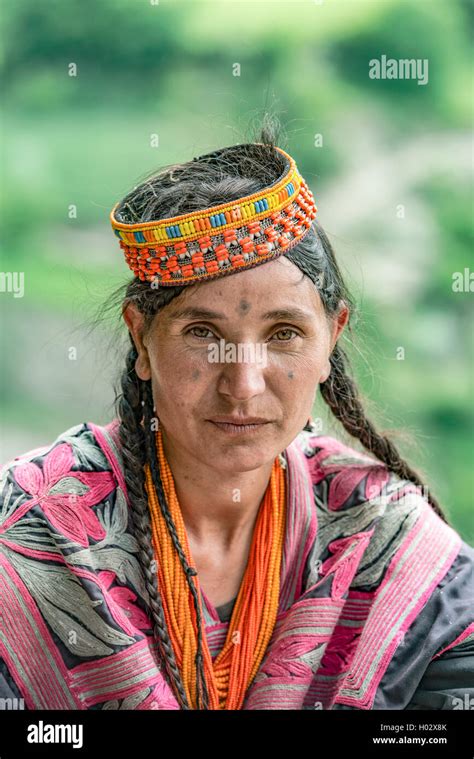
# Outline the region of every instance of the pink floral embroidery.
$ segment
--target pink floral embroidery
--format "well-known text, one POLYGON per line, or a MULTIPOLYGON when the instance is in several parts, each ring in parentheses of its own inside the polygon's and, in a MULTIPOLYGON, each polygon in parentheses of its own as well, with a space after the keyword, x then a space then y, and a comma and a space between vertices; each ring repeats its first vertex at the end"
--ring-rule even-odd
POLYGON ((142 630, 146 630, 151 628, 150 620, 142 609, 135 605, 137 597, 133 591, 126 587, 110 587, 115 579, 115 572, 105 570, 98 573, 99 579, 104 589, 104 595, 107 597, 112 614, 116 619, 116 612, 120 618, 116 620, 127 633, 132 635, 136 632, 136 628, 142 630), (120 608, 114 610, 113 605, 120 608))
POLYGON ((326 576, 332 573, 334 574, 331 591, 331 597, 338 600, 342 598, 344 594, 348 589, 356 573, 362 558, 369 543, 374 530, 355 534, 344 538, 340 538, 331 542, 328 547, 332 555, 324 562, 320 570, 321 575, 326 576))
POLYGON ((361 630, 356 628, 337 626, 333 633, 325 651, 318 674, 324 676, 329 676, 333 677, 343 672, 348 670, 359 641, 361 630))
POLYGON ((103 539, 106 533, 92 508, 103 500, 116 486, 111 472, 95 472, 73 471, 74 457, 69 444, 58 444, 44 458, 43 469, 30 461, 14 468, 13 473, 18 484, 26 492, 33 496, 32 500, 26 502, 4 523, 3 530, 7 529, 39 502, 45 516, 58 531, 83 547, 89 546, 88 535, 95 540, 103 539), (77 484, 64 482, 65 478, 80 482, 86 488, 79 488, 77 484))

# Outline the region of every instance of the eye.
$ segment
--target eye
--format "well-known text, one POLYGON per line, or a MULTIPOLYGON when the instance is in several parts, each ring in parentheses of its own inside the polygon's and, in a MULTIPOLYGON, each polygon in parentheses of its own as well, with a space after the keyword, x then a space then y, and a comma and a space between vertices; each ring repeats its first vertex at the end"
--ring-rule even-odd
MULTIPOLYGON (((289 328, 283 328, 279 330, 273 335, 288 335, 288 333, 292 333, 298 338, 299 334, 296 330, 289 328)), ((288 342, 292 340, 293 339, 290 335, 290 337, 285 337, 281 340, 277 340, 277 342, 288 342)))
POLYGON ((200 326, 194 326, 187 331, 187 334, 191 334, 195 337, 199 339, 209 339, 210 336, 215 337, 215 336, 212 332, 208 327, 200 326), (192 331, 195 330, 203 332, 207 332, 210 334, 206 335, 202 335, 196 334, 192 331))

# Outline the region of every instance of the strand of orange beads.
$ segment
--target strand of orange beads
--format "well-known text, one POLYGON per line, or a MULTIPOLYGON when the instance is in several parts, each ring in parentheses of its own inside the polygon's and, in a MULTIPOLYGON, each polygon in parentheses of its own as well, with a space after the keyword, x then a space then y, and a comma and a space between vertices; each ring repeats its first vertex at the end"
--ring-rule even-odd
MULTIPOLYGON (((205 634, 202 635, 203 662, 210 709, 238 710, 242 708, 246 692, 261 663, 274 629, 278 610, 280 583, 280 573, 286 522, 286 500, 284 471, 277 456, 273 464, 270 480, 258 513, 246 569, 234 607, 223 648, 213 662, 205 634)), ((197 708, 196 678, 197 620, 193 598, 180 560, 160 508, 149 465, 145 465, 145 481, 150 512, 153 544, 166 623, 188 701, 193 709, 197 708)), ((162 484, 169 510, 189 566, 193 566, 193 561, 171 471, 164 453, 162 433, 161 427, 155 432, 162 484)), ((202 619, 202 600, 198 574, 190 579, 195 582, 202 619)))

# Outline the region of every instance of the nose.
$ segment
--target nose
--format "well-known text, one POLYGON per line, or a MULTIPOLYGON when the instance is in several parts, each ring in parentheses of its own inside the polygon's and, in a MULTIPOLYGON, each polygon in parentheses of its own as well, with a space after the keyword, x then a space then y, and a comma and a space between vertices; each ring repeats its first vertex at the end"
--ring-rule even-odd
POLYGON ((265 377, 265 364, 261 361, 254 360, 250 361, 236 361, 220 364, 221 369, 218 384, 218 392, 230 398, 240 401, 246 401, 257 395, 262 394, 265 390, 266 386, 265 377))

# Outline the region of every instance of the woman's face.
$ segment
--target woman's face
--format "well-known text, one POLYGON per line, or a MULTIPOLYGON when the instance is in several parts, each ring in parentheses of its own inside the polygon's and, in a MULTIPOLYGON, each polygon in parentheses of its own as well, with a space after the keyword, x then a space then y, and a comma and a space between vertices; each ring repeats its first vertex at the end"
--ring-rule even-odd
POLYGON ((303 428, 311 414, 318 383, 325 381, 330 373, 329 355, 348 318, 348 310, 344 305, 337 320, 328 323, 319 295, 311 281, 288 259, 282 258, 229 276, 191 286, 156 315, 150 329, 143 335, 143 317, 131 303, 123 312, 139 353, 136 365, 137 375, 144 380, 151 379, 156 411, 165 439, 173 450, 180 451, 206 466, 215 466, 216 473, 250 471, 268 463, 286 448, 303 428), (258 417, 267 421, 248 431, 238 432, 217 422, 221 416, 242 417, 258 417))

